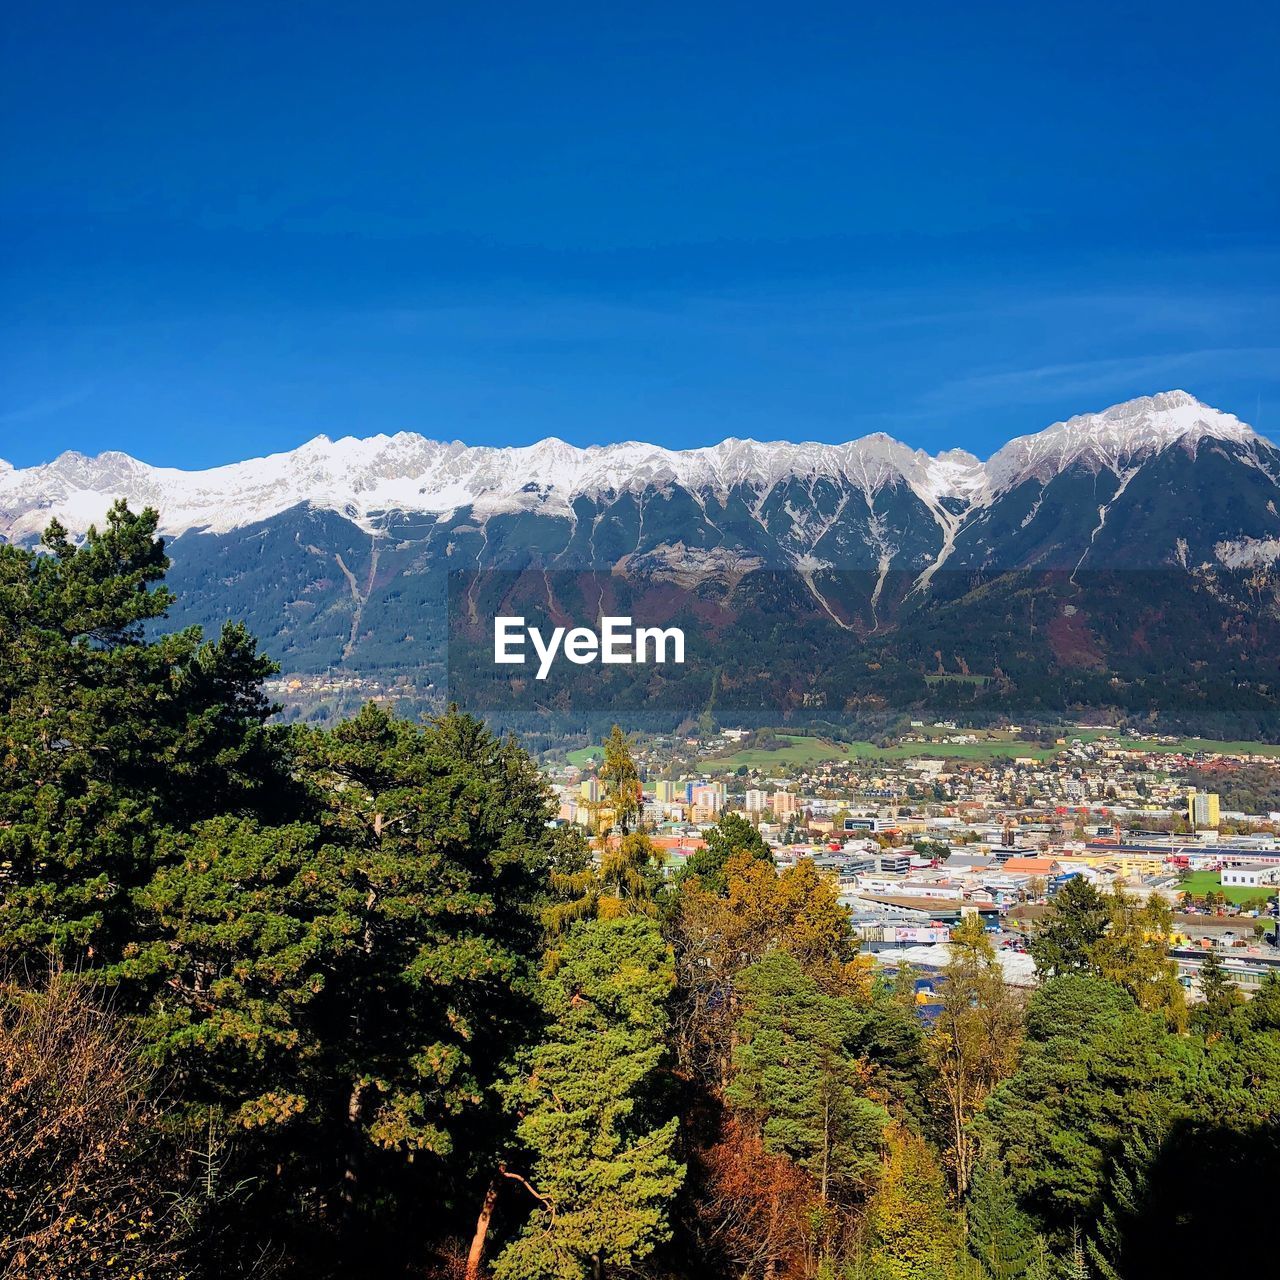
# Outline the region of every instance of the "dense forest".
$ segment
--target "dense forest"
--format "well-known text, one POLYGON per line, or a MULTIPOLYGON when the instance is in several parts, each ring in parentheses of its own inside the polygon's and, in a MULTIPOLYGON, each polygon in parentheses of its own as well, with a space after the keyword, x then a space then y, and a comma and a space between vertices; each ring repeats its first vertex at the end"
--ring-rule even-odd
POLYGON ((1071 1280, 1214 1275, 1255 1255, 1280 1172, 1280 983, 1272 977, 1247 1004, 1210 962, 1202 1000, 1188 1006, 1166 953, 1170 921, 1164 909, 1068 882, 1033 942, 1041 983, 1029 994, 1006 987, 989 939, 976 924, 957 929, 949 967, 924 1007, 910 971, 885 980, 858 953, 835 888, 806 861, 780 873, 748 823, 725 816, 687 867, 670 877, 637 820, 638 777, 623 733, 610 736, 601 773, 610 830, 593 839, 553 827, 547 788, 522 747, 455 711, 415 724, 373 705, 329 729, 280 724, 261 686, 273 669, 244 627, 164 632, 166 555, 153 514, 119 506, 79 544, 53 525, 40 552, 0 546, 0 1198, 0 1275, 35 1280, 439 1277, 550 1280, 628 1276, 769 1280, 1071 1280))

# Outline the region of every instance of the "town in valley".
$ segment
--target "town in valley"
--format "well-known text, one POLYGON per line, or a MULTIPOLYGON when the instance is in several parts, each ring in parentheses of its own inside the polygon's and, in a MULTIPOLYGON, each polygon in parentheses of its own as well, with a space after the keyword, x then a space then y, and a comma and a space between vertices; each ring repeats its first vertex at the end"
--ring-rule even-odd
MULTIPOLYGON (((1219 956, 1230 980, 1247 995, 1280 966, 1276 921, 1280 895, 1280 748, 1260 743, 1220 743, 1078 725, 1052 732, 970 730, 948 722, 915 722, 895 745, 845 744, 771 730, 724 729, 703 736, 653 735, 639 738, 634 748, 642 777, 642 819, 670 877, 704 846, 702 830, 730 812, 749 820, 768 844, 780 871, 806 858, 837 885, 863 949, 891 972, 907 964, 918 971, 922 1004, 932 991, 929 976, 946 968, 951 930, 967 917, 976 917, 996 940, 1001 967, 1010 985, 1031 986, 1037 980, 1027 941, 1065 883, 1077 877, 1099 889, 1165 902, 1173 913, 1169 952, 1191 1000, 1206 954, 1219 956)), ((597 770, 600 751, 552 752, 545 767, 559 803, 558 821, 596 831, 612 822, 597 770)))

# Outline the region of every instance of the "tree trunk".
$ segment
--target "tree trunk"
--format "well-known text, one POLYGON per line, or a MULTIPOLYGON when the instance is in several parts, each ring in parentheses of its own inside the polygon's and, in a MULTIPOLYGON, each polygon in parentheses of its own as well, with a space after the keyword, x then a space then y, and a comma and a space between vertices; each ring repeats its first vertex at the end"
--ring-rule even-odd
POLYGON ((969 1145, 966 1127, 966 1110, 963 1084, 958 1082, 955 1100, 953 1106, 953 1128, 955 1148, 957 1194, 962 1197, 967 1193, 969 1180, 969 1145))
POLYGON ((822 1201, 825 1206, 828 1200, 829 1171, 831 1144, 830 1106, 830 1096, 827 1092, 824 1096, 823 1113, 823 1146, 820 1191, 822 1201))
POLYGON ((349 1097, 347 1112, 348 1128, 346 1137, 347 1149, 343 1180, 342 1199, 349 1208, 354 1205, 356 1190, 359 1179, 359 1168, 362 1157, 362 1136, 360 1122, 363 1114, 365 1086, 363 1082, 357 1081, 352 1087, 349 1097))
POLYGON ((497 1179, 493 1179, 489 1184, 484 1197, 469 1250, 463 1280, 479 1280, 481 1264, 488 1231, 496 1202, 498 1191, 497 1179))

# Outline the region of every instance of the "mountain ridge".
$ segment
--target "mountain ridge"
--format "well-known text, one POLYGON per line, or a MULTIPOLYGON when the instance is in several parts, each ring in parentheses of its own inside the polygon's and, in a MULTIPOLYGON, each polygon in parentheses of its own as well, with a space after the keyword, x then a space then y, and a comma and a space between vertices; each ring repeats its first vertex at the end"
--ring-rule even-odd
POLYGON ((412 432, 364 437, 316 437, 293 450, 198 471, 150 465, 116 450, 93 456, 72 452, 27 469, 0 462, 0 536, 30 540, 55 516, 75 533, 82 533, 117 496, 159 508, 162 532, 175 535, 194 530, 224 533, 270 518, 303 503, 337 513, 373 533, 391 511, 431 514, 443 519, 466 507, 478 517, 526 512, 572 520, 575 498, 675 487, 723 495, 740 486, 758 493, 762 506, 775 488, 789 480, 836 480, 860 490, 869 501, 886 488, 903 482, 933 513, 944 533, 959 509, 981 508, 1031 477, 1044 481, 1072 465, 1122 474, 1128 463, 1180 444, 1193 453, 1206 438, 1241 445, 1276 479, 1271 467, 1275 446, 1233 415, 1211 408, 1184 391, 1170 390, 1071 418, 1009 441, 984 462, 961 448, 930 454, 879 432, 840 444, 728 438, 716 444, 681 451, 633 441, 579 448, 552 436, 526 446, 496 447, 437 441, 412 432))
MULTIPOLYGON (((486 600, 591 623, 609 602, 632 601, 645 617, 684 620, 698 661, 665 695, 668 716, 711 705, 788 722, 814 718, 876 731, 910 715, 1046 718, 1100 714, 1239 735, 1280 735, 1280 448, 1242 422, 1181 392, 1165 392, 1076 417, 1010 441, 985 461, 957 449, 932 455, 880 434, 839 445, 735 440, 682 452, 635 442, 579 449, 554 438, 516 449, 472 448, 409 434, 312 441, 288 453, 197 473, 149 466, 121 453, 71 454, 23 472, 0 467, 0 536, 32 546, 53 516, 79 535, 119 498, 159 509, 176 600, 166 625, 199 625, 212 635, 228 620, 244 620, 285 672, 301 677, 297 714, 329 713, 333 673, 354 681, 352 698, 374 693, 428 710, 456 691, 455 630, 486 600)), ((553 718, 576 701, 568 686, 545 702, 553 718)), ((494 713, 515 725, 532 709, 500 704, 494 713)), ((493 693, 482 661, 474 697, 493 693)), ((642 691, 622 682, 619 707, 642 691)))

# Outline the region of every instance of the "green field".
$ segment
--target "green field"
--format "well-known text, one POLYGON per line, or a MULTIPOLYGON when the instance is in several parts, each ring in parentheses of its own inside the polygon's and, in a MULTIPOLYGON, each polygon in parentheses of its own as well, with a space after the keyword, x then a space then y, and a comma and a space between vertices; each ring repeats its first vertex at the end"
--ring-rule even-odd
MULTIPOLYGON (((1064 748, 1054 746, 1044 747, 1034 743, 989 733, 985 740, 972 744, 957 745, 941 743, 908 743, 882 749, 861 741, 848 744, 846 755, 870 759, 899 759, 929 756, 936 757, 983 760, 998 756, 1026 757, 1047 761, 1064 748)), ((1225 741, 1185 738, 1175 742, 1163 743, 1118 737, 1096 730, 1073 732, 1067 729, 1062 735, 1069 742, 1075 738, 1088 742, 1108 739, 1118 747, 1166 753, 1215 752, 1225 754, 1257 754, 1280 759, 1280 745, 1243 741, 1225 741)))
POLYGON ((764 750, 756 748, 743 749, 726 758, 707 762, 712 767, 735 769, 744 765, 753 768, 767 768, 771 766, 806 766, 830 760, 842 760, 848 757, 850 750, 823 739, 798 735, 788 735, 778 734, 778 740, 787 744, 775 750, 764 750))
MULTIPOLYGON (((745 749, 710 763, 712 768, 737 768, 802 767, 827 761, 848 759, 892 761, 925 757, 962 760, 985 761, 998 757, 1023 757, 1043 761, 1053 758, 1062 748, 1009 737, 998 730, 974 730, 981 740, 973 744, 925 743, 904 743, 882 749, 865 740, 845 743, 795 734, 779 734, 778 738, 788 744, 775 751, 745 749)), ((1119 737, 1097 729, 1074 731, 1067 729, 1062 734, 1069 742, 1075 738, 1087 742, 1106 738, 1119 747, 1167 753, 1216 752, 1227 754, 1253 753, 1280 758, 1280 745, 1241 741, 1235 742, 1185 738, 1175 742, 1163 743, 1119 737)), ((571 762, 578 763, 580 753, 570 753, 571 762)), ((948 676, 937 679, 965 679, 948 676)))
POLYGON ((1004 738, 991 738, 971 744, 925 743, 905 743, 886 748, 879 748, 868 742, 855 742, 846 745, 845 755, 851 758, 879 760, 896 760, 926 757, 969 760, 988 760, 998 757, 1022 757, 1044 760, 1051 758, 1061 748, 1045 747, 1026 741, 1004 738))
POLYGON ((581 768, 594 761, 601 759, 604 751, 599 747, 585 747, 568 752, 566 758, 568 763, 576 767, 581 768))
MULTIPOLYGON (((1188 878, 1179 885, 1180 890, 1189 892, 1197 896, 1203 896, 1207 891, 1223 892, 1219 873, 1211 871, 1197 871, 1191 873, 1188 878)), ((1241 905, 1264 901, 1275 896, 1275 889, 1257 889, 1230 887, 1225 890, 1227 898, 1232 902, 1241 905)))
POLYGON ((1077 737, 1084 741, 1097 741, 1104 738, 1119 748, 1149 751, 1155 753, 1182 753, 1205 752, 1225 754, 1255 754, 1280 759, 1280 745, 1249 741, 1227 741, 1196 738, 1185 738, 1166 743, 1115 736, 1099 730, 1090 730, 1077 733, 1066 732, 1065 736, 1069 739, 1077 737))
POLYGON ((743 766, 751 768, 767 768, 771 766, 805 766, 831 760, 899 760, 923 757, 981 760, 1002 756, 1047 759, 1057 750, 1014 739, 993 737, 973 744, 909 743, 883 748, 864 741, 840 743, 813 737, 779 734, 779 739, 789 744, 774 751, 745 749, 725 758, 709 763, 714 767, 733 769, 743 766))

